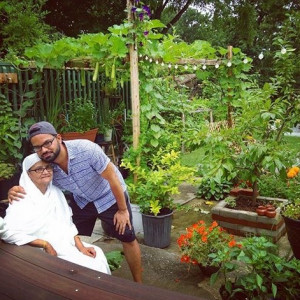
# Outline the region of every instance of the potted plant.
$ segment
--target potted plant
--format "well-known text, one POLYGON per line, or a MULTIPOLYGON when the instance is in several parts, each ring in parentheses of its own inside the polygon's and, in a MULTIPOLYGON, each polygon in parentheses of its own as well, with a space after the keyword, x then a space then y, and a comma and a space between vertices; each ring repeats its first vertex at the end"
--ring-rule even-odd
MULTIPOLYGON (((300 260, 300 198, 295 198, 291 195, 287 204, 282 207, 281 213, 284 219, 287 232, 288 239, 289 241, 295 257, 300 260)), ((299 166, 294 166, 288 171, 287 176, 291 182, 292 179, 295 184, 300 186, 300 182, 296 179, 299 173, 299 166)))
POLYGON ((236 243, 233 236, 228 234, 224 229, 220 227, 216 221, 214 221, 208 225, 202 220, 201 220, 186 229, 186 234, 183 234, 178 238, 177 243, 180 249, 181 253, 181 262, 190 263, 194 264, 199 266, 202 272, 206 275, 211 275, 219 270, 221 264, 218 262, 214 262, 212 258, 209 255, 217 252, 225 247, 236 247, 241 246, 236 243))
POLYGON ((137 166, 133 164, 130 157, 123 158, 121 166, 127 168, 137 176, 137 183, 127 180, 129 193, 134 202, 138 204, 142 213, 143 226, 144 232, 144 241, 146 245, 154 247, 163 248, 167 247, 170 243, 170 237, 172 216, 175 206, 172 195, 179 193, 178 187, 180 183, 187 181, 194 182, 194 168, 182 166, 180 162, 179 152, 172 150, 168 151, 160 149, 156 154, 151 157, 152 164, 137 166))
POLYGON ((63 124, 60 131, 63 139, 65 140, 76 139, 86 139, 90 140, 94 142, 95 140, 98 129, 97 127, 96 114, 97 116, 96 110, 91 100, 78 98, 70 102, 68 110, 63 116, 64 120, 63 119, 63 124))
POLYGON ((278 251, 278 246, 269 241, 266 237, 249 237, 242 240, 239 247, 231 248, 227 246, 220 249, 215 253, 208 254, 215 264, 221 264, 220 270, 212 275, 210 279, 212 285, 216 283, 217 278, 222 278, 225 285, 221 286, 220 293, 223 299, 296 299, 300 292, 299 280, 300 272, 300 261, 294 258, 290 260, 287 258, 279 256, 278 251))

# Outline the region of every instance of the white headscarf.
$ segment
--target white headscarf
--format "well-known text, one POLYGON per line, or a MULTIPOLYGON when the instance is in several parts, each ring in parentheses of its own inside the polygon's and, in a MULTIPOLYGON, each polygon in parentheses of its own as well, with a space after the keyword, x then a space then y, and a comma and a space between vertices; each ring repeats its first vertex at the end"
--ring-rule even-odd
POLYGON ((23 171, 20 178, 20 186, 22 186, 33 201, 38 201, 42 198, 46 198, 45 199, 50 197, 50 193, 52 186, 52 180, 49 184, 47 190, 45 194, 42 193, 33 182, 29 176, 28 174, 28 170, 35 164, 41 160, 36 153, 35 153, 26 157, 23 162, 22 167, 23 171))
POLYGON ((4 228, 7 232, 2 234, 2 238, 9 243, 14 243, 18 245, 22 245, 30 242, 38 238, 42 238, 46 234, 50 233, 49 220, 55 220, 51 227, 69 227, 72 232, 73 236, 77 234, 76 226, 71 225, 71 211, 62 192, 50 182, 44 195, 32 181, 28 174, 28 170, 36 163, 41 160, 37 154, 31 154, 24 159, 23 164, 23 171, 20 178, 20 185, 25 189, 26 193, 25 197, 19 201, 15 201, 7 207, 4 228))

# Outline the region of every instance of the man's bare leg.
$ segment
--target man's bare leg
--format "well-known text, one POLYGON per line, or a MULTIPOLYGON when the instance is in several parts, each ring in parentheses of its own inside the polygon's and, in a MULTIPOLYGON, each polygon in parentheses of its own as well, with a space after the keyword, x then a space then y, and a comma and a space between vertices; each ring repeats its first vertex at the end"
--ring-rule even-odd
POLYGON ((141 257, 141 253, 139 244, 136 239, 132 242, 122 242, 124 252, 126 260, 128 264, 132 274, 134 281, 142 283, 142 274, 141 257))

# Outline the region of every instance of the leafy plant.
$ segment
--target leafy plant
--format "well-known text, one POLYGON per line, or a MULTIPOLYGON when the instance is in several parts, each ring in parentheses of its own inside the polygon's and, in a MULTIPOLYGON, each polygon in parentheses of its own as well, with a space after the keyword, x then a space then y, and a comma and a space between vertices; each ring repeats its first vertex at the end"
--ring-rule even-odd
POLYGON ((206 178, 201 181, 196 194, 200 197, 203 197, 208 200, 216 200, 218 201, 224 199, 229 193, 231 189, 233 184, 225 179, 222 178, 221 181, 218 181, 213 178, 206 178))
POLYGON ((111 271, 113 271, 121 267, 121 264, 124 258, 124 254, 120 251, 112 251, 105 253, 106 258, 111 271))
POLYGON ((276 299, 294 299, 300 292, 299 278, 300 272, 300 261, 296 259, 288 260, 278 255, 278 246, 272 243, 264 237, 252 237, 241 240, 241 247, 229 248, 227 246, 215 253, 209 255, 215 264, 219 263, 222 265, 220 270, 211 276, 211 284, 214 284, 219 276, 224 275, 226 290, 230 297, 234 297, 236 293, 242 291, 247 298, 252 299, 263 299, 272 297, 276 299), (233 271, 235 276, 233 280, 229 278, 233 271))
POLYGON ((227 204, 228 206, 232 208, 236 207, 236 197, 230 196, 226 197, 224 200, 227 204))
POLYGON ((8 179, 12 177, 15 174, 16 170, 16 169, 14 165, 9 163, 5 163, 0 161, 0 180, 3 179, 8 179))
POLYGON ((129 192, 133 201, 139 205, 142 212, 148 214, 157 214, 166 208, 170 209, 174 209, 175 206, 173 202, 172 195, 180 193, 178 187, 180 183, 187 181, 190 182, 194 182, 194 168, 182 166, 180 162, 179 153, 173 150, 167 149, 160 149, 152 156, 151 165, 146 165, 136 166, 132 159, 133 157, 124 157, 122 161, 121 167, 124 167, 130 170, 138 178, 136 183, 132 182, 132 178, 127 180, 129 192))
POLYGON ((69 104, 69 108, 65 116, 65 123, 62 127, 62 132, 84 132, 97 127, 96 111, 94 105, 90 100, 78 98, 74 100, 69 104))
POLYGON ((218 262, 214 262, 210 256, 211 253, 216 253, 222 249, 226 246, 231 247, 239 246, 234 239, 232 235, 230 235, 218 225, 219 224, 215 221, 208 225, 202 220, 186 229, 186 234, 183 234, 178 238, 177 243, 180 249, 181 253, 181 262, 196 264, 200 264, 203 266, 218 266, 221 264, 218 262))

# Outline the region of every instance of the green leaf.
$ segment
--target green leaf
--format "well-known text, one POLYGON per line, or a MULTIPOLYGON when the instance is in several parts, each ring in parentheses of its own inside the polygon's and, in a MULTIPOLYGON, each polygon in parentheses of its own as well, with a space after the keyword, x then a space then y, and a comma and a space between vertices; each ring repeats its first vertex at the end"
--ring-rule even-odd
POLYGON ((277 292, 277 286, 276 285, 272 283, 272 294, 275 299, 277 292))
POLYGON ((262 278, 258 273, 256 276, 256 280, 259 287, 262 288, 263 279, 262 278))

